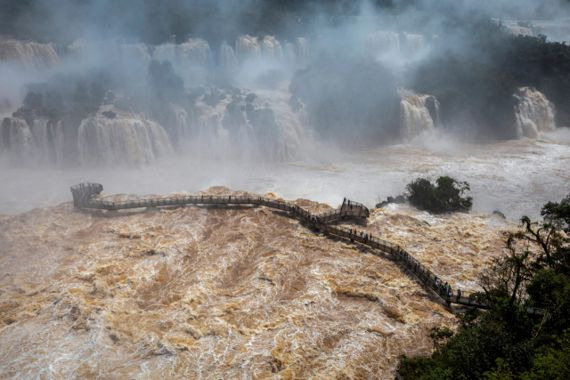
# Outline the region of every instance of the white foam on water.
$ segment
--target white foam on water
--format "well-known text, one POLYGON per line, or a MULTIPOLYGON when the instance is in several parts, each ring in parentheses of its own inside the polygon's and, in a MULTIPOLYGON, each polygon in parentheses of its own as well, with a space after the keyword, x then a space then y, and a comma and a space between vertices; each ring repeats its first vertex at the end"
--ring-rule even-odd
MULTIPOLYGON (((162 158, 152 165, 135 168, 77 169, 60 170, 56 169, 16 169, 4 164, 0 173, 0 213, 14 213, 70 200, 69 186, 84 181, 102 182, 107 193, 167 194, 177 191, 196 191, 219 185, 261 193, 274 192, 288 199, 309 198, 336 206, 345 196, 372 206, 380 199, 402 193, 407 183, 419 176, 435 179, 438 175, 450 175, 471 184, 475 212, 491 212, 497 209, 511 218, 518 218, 524 214, 538 216, 542 205, 548 201, 562 199, 570 190, 570 143, 554 139, 566 131, 557 131, 541 140, 524 139, 485 145, 462 144, 460 150, 444 149, 445 142, 433 149, 428 145, 404 144, 356 153, 340 153, 332 148, 321 145, 312 156, 278 162, 267 162, 262 160, 214 159, 193 156, 191 152, 162 158)), ((448 144, 456 144, 451 138, 448 144)))

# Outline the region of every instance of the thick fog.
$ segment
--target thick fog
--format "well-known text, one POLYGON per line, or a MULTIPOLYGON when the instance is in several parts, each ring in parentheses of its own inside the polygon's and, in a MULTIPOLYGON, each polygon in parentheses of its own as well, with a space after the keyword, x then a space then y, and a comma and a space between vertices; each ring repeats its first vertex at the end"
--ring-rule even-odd
MULTIPOLYGON (((441 83, 440 78, 456 75, 440 65, 440 60, 473 61, 483 67, 486 61, 502 59, 503 42, 487 43, 497 35, 545 35, 552 41, 565 41, 570 34, 569 9, 566 1, 454 1, 448 0, 308 1, 228 0, 116 1, 29 0, 0 2, 0 117, 0 171, 4 185, 0 194, 0 212, 15 212, 67 199, 67 186, 85 180, 108 182, 112 191, 193 191, 217 184, 258 191, 275 191, 289 197, 306 196, 331 202, 351 194, 371 204, 379 197, 399 193, 414 176, 444 174, 446 165, 456 176, 475 181, 473 188, 481 194, 478 210, 493 211, 505 189, 520 188, 513 182, 501 188, 502 180, 525 181, 524 175, 509 176, 508 158, 493 147, 493 154, 486 156, 479 145, 526 138, 535 139, 522 149, 528 153, 544 139, 565 146, 555 128, 566 125, 566 108, 554 103, 561 92, 546 86, 545 93, 534 79, 515 79, 498 90, 465 83, 441 83), (498 176, 485 185, 490 173, 475 169, 472 158, 498 161, 498 176), (462 166, 449 165, 467 143, 475 153, 462 166), (392 167, 391 153, 399 157, 401 170, 392 167), (489 93, 500 95, 503 103, 489 99, 489 93), (459 87, 462 96, 456 96, 450 85, 459 87), (497 104, 497 110, 487 112, 489 104, 497 104), (488 197, 488 187, 496 186, 488 197)), ((540 167, 542 181, 557 169, 564 150, 543 150, 549 153, 540 167)), ((553 196, 564 195, 567 177, 551 178, 553 196)), ((551 199, 535 188, 535 202, 551 199)), ((525 157, 515 170, 526 168, 525 157)), ((525 191, 513 204, 530 195, 525 191)))

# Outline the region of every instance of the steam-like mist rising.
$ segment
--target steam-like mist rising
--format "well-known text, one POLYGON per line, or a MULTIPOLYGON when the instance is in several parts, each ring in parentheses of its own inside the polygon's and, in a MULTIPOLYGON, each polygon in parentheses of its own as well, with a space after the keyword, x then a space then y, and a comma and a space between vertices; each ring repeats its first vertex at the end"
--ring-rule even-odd
MULTIPOLYGON (((553 41, 566 41, 568 7, 561 1, 381 1, 205 1, 109 1, 33 0, 1 4, 0 74, 3 85, 0 91, 0 164, 5 185, 0 196, 0 211, 14 212, 66 198, 66 186, 80 180, 99 180, 115 191, 146 191, 194 190, 218 183, 258 191, 275 191, 289 197, 308 196, 333 203, 347 194, 373 204, 377 197, 398 193, 413 176, 451 173, 474 182, 477 209, 488 211, 500 205, 505 188, 518 189, 517 181, 532 181, 531 191, 509 191, 513 205, 530 196, 532 205, 564 195, 568 180, 560 171, 567 146, 552 133, 556 126, 570 125, 563 87, 551 85, 556 80, 542 80, 539 71, 533 78, 497 73, 487 63, 506 59, 509 35, 546 36, 553 41), (527 162, 536 162, 533 149, 543 152, 540 174, 530 179, 508 173, 525 170, 527 162), (462 144, 494 143, 519 137, 536 139, 473 148, 473 156, 460 156, 462 144), (27 196, 33 182, 54 191, 54 196, 27 196), (511 153, 520 149, 524 158, 513 167, 511 153), (484 84, 497 82, 496 77, 509 77, 498 89, 484 84), (554 184, 547 191, 537 184, 547 178, 554 184), (159 186, 143 178, 161 178, 159 186), (466 162, 454 167, 457 156, 466 162), (484 156, 486 148, 495 153, 484 156)), ((528 212, 521 205, 512 216, 528 212)))

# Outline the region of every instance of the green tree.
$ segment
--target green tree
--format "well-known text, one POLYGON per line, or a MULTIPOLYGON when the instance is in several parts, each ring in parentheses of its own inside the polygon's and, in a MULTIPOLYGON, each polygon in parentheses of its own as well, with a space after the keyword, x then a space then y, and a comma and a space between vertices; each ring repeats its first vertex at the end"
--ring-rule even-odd
POLYGON ((408 199, 411 204, 420 209, 435 213, 440 213, 456 211, 467 211, 471 209, 472 205, 472 197, 467 196, 463 196, 465 192, 469 191, 470 187, 468 183, 458 181, 448 176, 441 176, 436 180, 435 185, 425 178, 419 178, 407 185, 408 199))

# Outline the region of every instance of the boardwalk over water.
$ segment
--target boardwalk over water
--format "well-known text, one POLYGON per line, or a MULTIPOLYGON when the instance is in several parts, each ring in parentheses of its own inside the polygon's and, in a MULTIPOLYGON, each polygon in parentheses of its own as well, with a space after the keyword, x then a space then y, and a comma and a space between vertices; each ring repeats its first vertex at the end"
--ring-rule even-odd
MULTIPOLYGON (((454 304, 486 309, 488 305, 480 300, 476 300, 473 294, 462 292, 459 288, 455 290, 401 247, 364 232, 339 226, 334 223, 346 220, 366 220, 370 214, 369 210, 362 204, 345 199, 338 209, 322 214, 314 214, 292 203, 259 196, 230 196, 190 195, 119 201, 113 201, 101 199, 97 196, 103 191, 103 185, 94 183, 82 183, 71 188, 75 208, 83 209, 116 210, 156 207, 194 205, 205 206, 263 206, 286 212, 292 217, 297 219, 329 237, 366 247, 374 254, 383 257, 387 257, 400 264, 406 273, 410 274, 429 292, 436 294, 443 303, 447 306, 454 304)), ((533 314, 537 314, 541 311, 532 309, 528 311, 533 314)))

